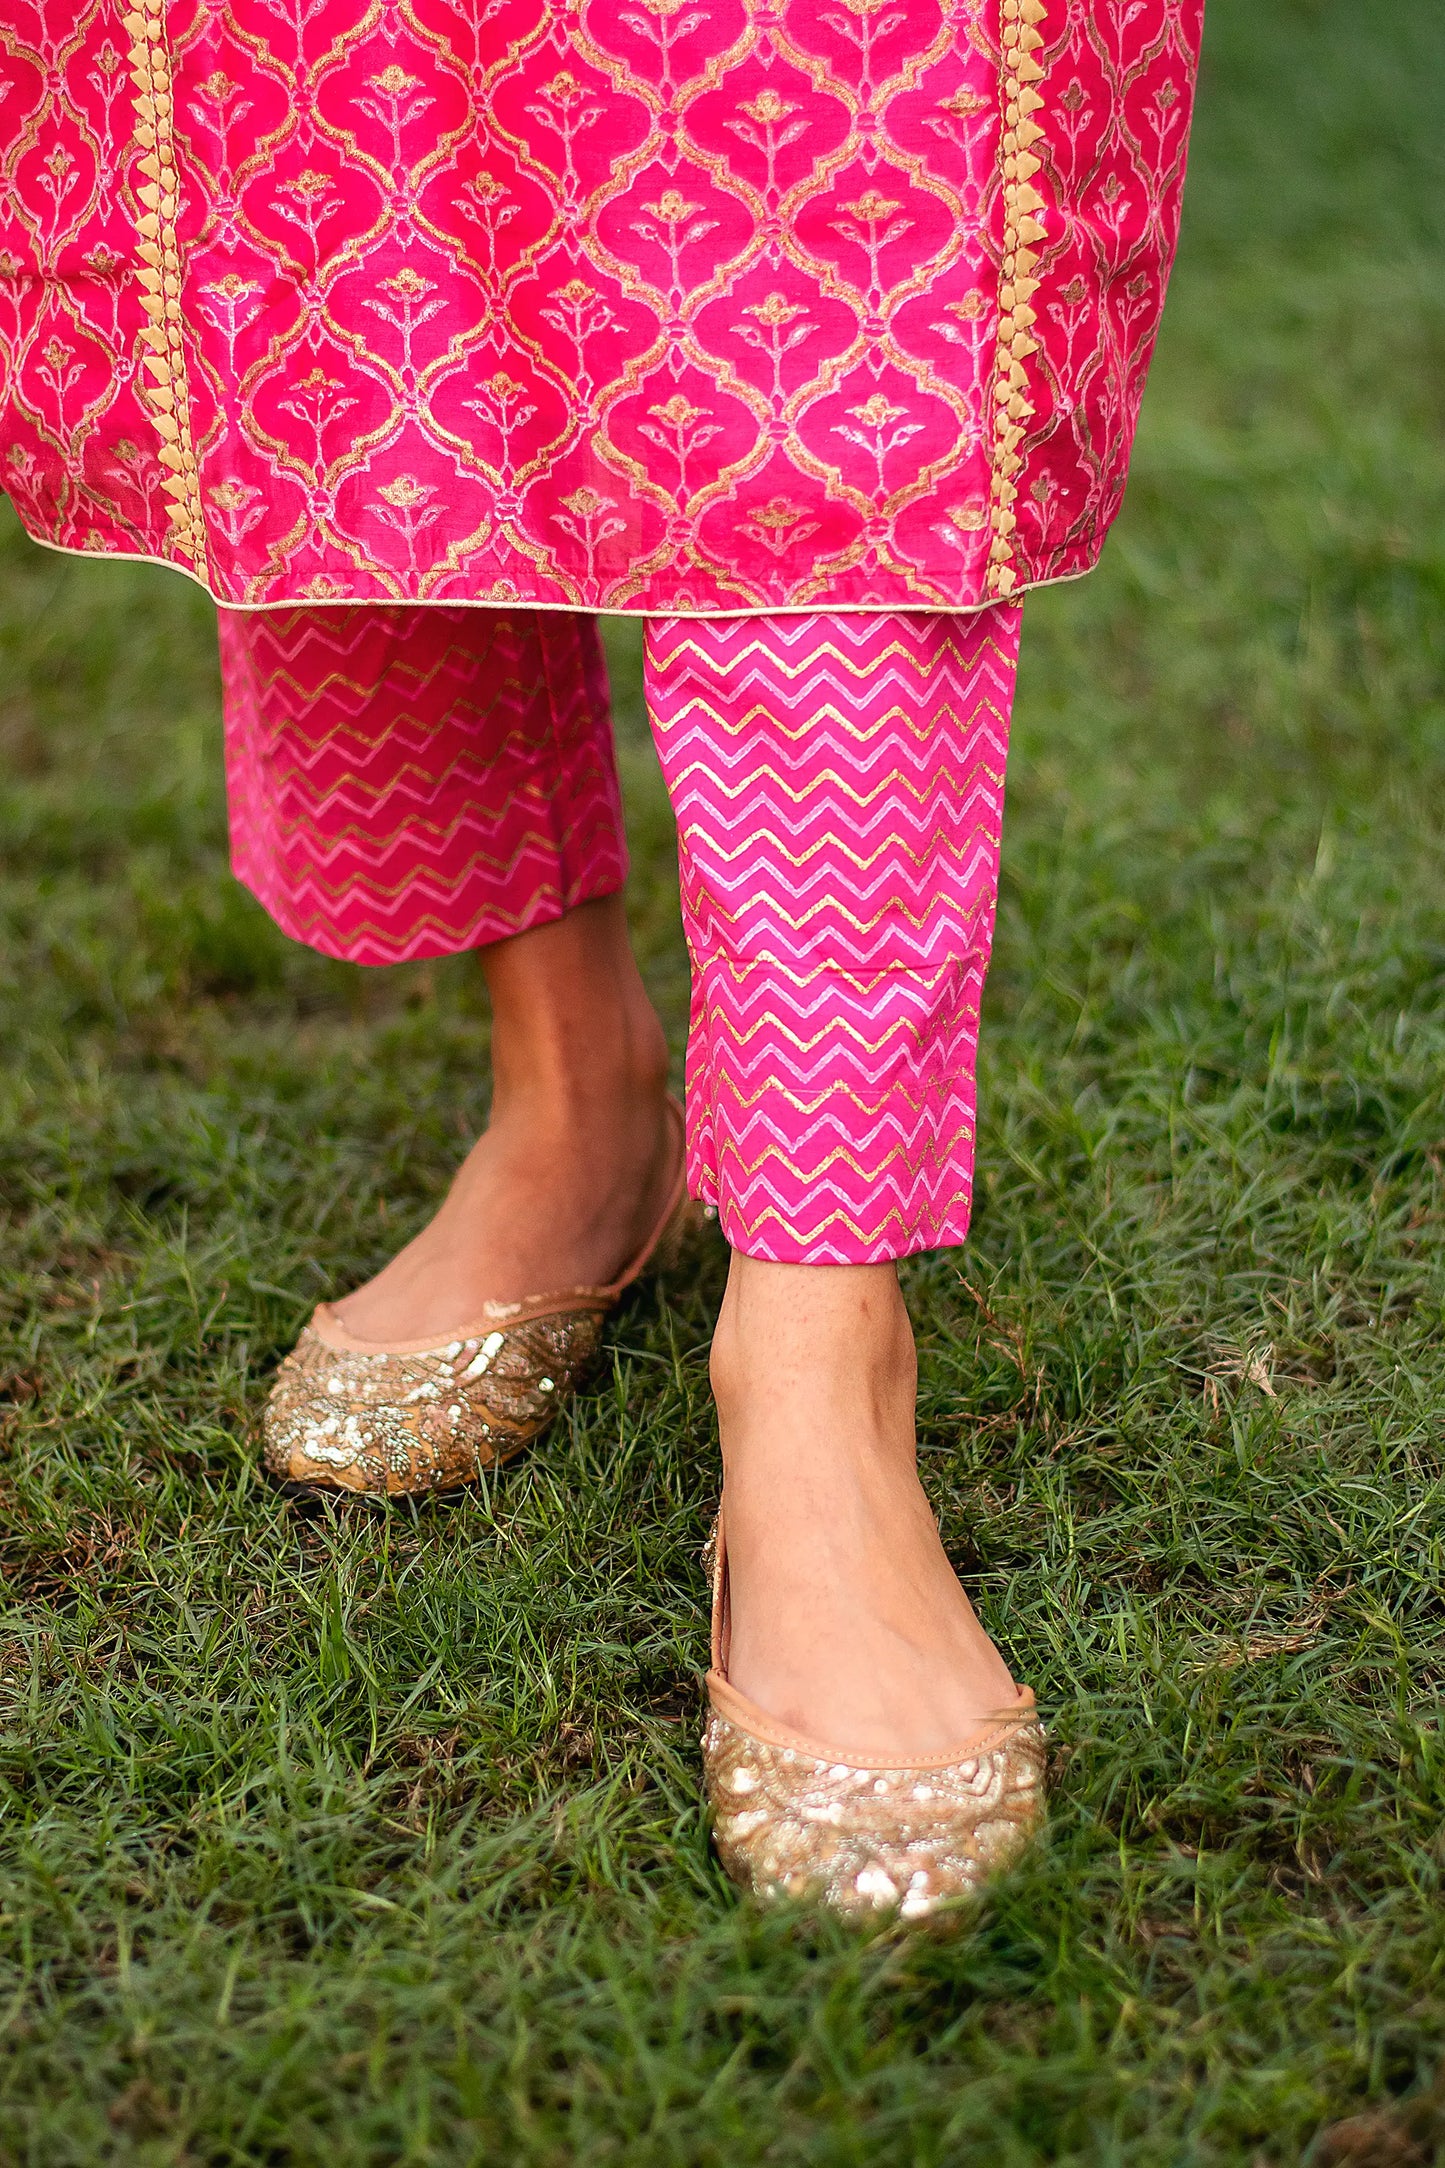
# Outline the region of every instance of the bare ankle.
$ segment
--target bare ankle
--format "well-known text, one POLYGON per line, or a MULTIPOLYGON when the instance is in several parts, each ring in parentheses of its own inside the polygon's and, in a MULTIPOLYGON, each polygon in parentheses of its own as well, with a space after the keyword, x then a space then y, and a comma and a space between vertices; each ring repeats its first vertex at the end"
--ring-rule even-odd
POLYGON ((910 1434, 918 1368, 912 1330, 893 1266, 791 1266, 735 1256, 711 1351, 711 1378, 726 1447, 730 1434, 751 1430, 770 1402, 802 1400, 821 1410, 838 1404, 863 1417, 863 1427, 894 1433, 901 1424, 910 1434))
POLYGON ((633 959, 621 899, 614 896, 579 905, 557 920, 491 946, 481 956, 493 1012, 492 1051, 495 1115, 510 1119, 515 1109, 544 1121, 551 1114, 573 1122, 598 1112, 606 1119, 635 1106, 644 1113, 659 1106, 667 1086, 668 1050, 663 1030, 633 959))
POLYGON ((893 1267, 787 1267, 735 1256, 711 1358, 723 1451, 731 1598, 730 1681, 778 1720, 814 1739, 851 1742, 873 1751, 941 1751, 1016 1698, 1007 1666, 989 1641, 952 1569, 917 1472, 914 1422, 917 1369, 911 1326, 893 1267))
POLYGON ((519 1060, 516 1048, 503 1049, 494 1041, 490 1126, 511 1128, 535 1138, 546 1148, 549 1139, 614 1141, 625 1147, 634 1127, 640 1136, 658 1129, 669 1083, 666 1042, 655 1049, 630 1036, 619 1043, 599 1043, 600 1035, 583 1044, 548 1048, 519 1060))

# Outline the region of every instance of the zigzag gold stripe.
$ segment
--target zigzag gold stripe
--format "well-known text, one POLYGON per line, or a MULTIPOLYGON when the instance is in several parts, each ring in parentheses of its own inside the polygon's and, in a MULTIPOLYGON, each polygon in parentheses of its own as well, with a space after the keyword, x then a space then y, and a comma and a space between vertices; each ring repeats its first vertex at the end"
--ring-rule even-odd
POLYGON ((137 0, 121 16, 130 45, 130 69, 135 86, 136 135, 143 149, 139 164, 145 178, 138 192, 143 206, 138 224, 139 279, 147 321, 143 366, 154 382, 140 381, 140 392, 160 439, 159 460, 168 471, 163 482, 173 533, 203 579, 207 571, 205 529, 191 425, 182 334, 181 263, 177 234, 178 176, 174 152, 171 68, 165 28, 165 0, 137 0))
POLYGON ((234 868, 290 935, 335 956, 370 965, 452 953, 506 937, 622 886, 626 867, 600 654, 592 619, 497 613, 455 604, 443 612, 381 604, 333 611, 317 606, 272 613, 220 612, 219 632, 227 714, 227 754, 234 868))
POLYGON ((682 913, 692 958, 690 1165, 694 1191, 717 1206, 728 1239, 776 1261, 861 1263, 961 1239, 967 1224, 974 1142, 974 1078, 979 1006, 992 932, 1007 731, 1019 612, 1009 601, 984 618, 953 622, 889 612, 841 626, 831 612, 812 622, 649 626, 646 648, 648 703, 678 824, 682 913))
POLYGON ((991 598, 1011 596, 1018 581, 1015 541, 1017 484, 1025 422, 1034 414, 1024 363, 1039 345, 1029 332, 1037 317, 1030 303, 1037 289, 1038 244, 1047 237, 1040 215, 1046 204, 1031 182, 1042 162, 1032 149, 1045 133, 1035 117, 1045 104, 1038 87, 1044 72, 1036 56, 1044 41, 1037 26, 1047 14, 1042 0, 1001 0, 1002 27, 1000 84, 1004 126, 1002 138, 1004 225, 999 294, 1000 310, 993 391, 990 559, 985 590, 991 598))

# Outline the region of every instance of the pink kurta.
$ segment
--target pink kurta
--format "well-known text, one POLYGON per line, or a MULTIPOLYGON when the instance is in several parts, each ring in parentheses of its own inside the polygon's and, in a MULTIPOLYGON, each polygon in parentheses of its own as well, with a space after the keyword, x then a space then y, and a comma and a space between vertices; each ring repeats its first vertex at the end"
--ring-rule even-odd
POLYGON ((235 865, 286 927, 334 954, 385 962, 501 938, 617 888, 626 868, 596 627, 571 612, 645 612, 647 700, 678 825, 694 997, 689 1052, 689 1173, 740 1249, 789 1262, 868 1262, 963 1238, 971 1195, 977 1011, 992 931, 1006 738, 1023 588, 1088 569, 1117 509, 1176 234, 1202 0, 70 0, 9 0, 0 30, 0 355, 5 373, 4 479, 32 533, 61 547, 164 558, 203 580, 222 603, 235 865))
POLYGON ((148 555, 187 568, 230 604, 387 599, 668 613, 972 608, 1089 567, 1116 512, 1175 237, 1203 0, 135 0, 8 0, 0 30, 0 358, 4 373, 3 478, 32 534, 66 548, 148 555))

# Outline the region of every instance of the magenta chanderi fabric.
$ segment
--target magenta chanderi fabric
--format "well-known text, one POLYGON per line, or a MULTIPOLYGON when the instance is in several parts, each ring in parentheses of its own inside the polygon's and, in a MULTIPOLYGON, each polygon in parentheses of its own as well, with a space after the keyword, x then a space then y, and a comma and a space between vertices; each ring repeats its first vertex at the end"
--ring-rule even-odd
MULTIPOLYGON (((1008 728, 1019 639, 1019 607, 1003 604, 972 614, 807 615, 651 622, 646 650, 646 697, 678 826, 684 923, 694 970, 687 1098, 691 1188, 719 1211, 727 1239, 747 1254, 791 1262, 871 1262, 962 1240, 970 1212, 978 1010, 993 929, 1008 728)), ((592 621, 563 614, 357 608, 222 615, 235 868, 287 931, 330 954, 376 964, 447 952, 522 930, 620 886, 626 872, 604 676, 592 621)))
POLYGON ((1006 734, 1023 589, 1089 568, 1118 509, 1177 233, 1203 0, 14 0, 0 18, 0 436, 5 484, 32 533, 64 549, 156 556, 200 578, 223 604, 236 867, 290 933, 357 961, 434 954, 505 936, 621 884, 625 868, 599 647, 578 611, 630 611, 648 618, 648 699, 678 820, 694 989, 689 1112, 693 1179, 740 1248, 775 1258, 870 1260, 961 1238, 969 1214, 977 1009, 992 925, 1006 734))
POLYGON ((1203 0, 346 0, 15 0, 0 13, 0 439, 6 485, 32 532, 66 548, 155 555, 185 567, 233 604, 407 600, 692 613, 784 609, 966 609, 1089 566, 1117 509, 1176 238, 1203 0))
POLYGON ((369 966, 455 953, 540 925, 585 900, 620 890, 627 868, 604 663, 595 619, 574 614, 360 606, 219 615, 233 868, 287 934, 332 956, 369 966))
POLYGON ((717 1204, 727 1240, 748 1254, 788 1262, 869 1262, 963 1241, 971 1205, 978 1012, 994 925, 1007 742, 1019 640, 1019 607, 1000 604, 975 615, 855 615, 649 622, 647 644, 648 706, 678 825, 683 913, 694 973, 688 1071, 690 1177, 694 1192, 717 1204))

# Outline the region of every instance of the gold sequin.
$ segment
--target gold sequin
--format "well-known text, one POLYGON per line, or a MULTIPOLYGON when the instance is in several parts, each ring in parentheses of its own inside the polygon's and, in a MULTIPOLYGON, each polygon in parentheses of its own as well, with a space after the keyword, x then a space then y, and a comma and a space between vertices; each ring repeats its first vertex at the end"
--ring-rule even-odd
POLYGON ((706 1784, 717 1852, 729 1876, 764 1900, 810 1899, 851 1917, 894 1909, 906 1920, 922 1919, 947 1901, 977 1895, 987 1879, 1016 1860, 1042 1820, 1045 1743, 1042 1726, 1033 1714, 991 1729, 955 1761, 943 1766, 878 1768, 781 1747, 751 1734, 712 1708, 702 1737, 706 1784))
POLYGON ((281 1479, 384 1496, 456 1488, 520 1451, 546 1427, 595 1361, 609 1302, 529 1318, 509 1330, 495 1329, 418 1353, 357 1353, 330 1345, 309 1325, 278 1372, 264 1417, 264 1465, 281 1479))
POLYGON ((731 1878, 763 1901, 810 1900, 853 1920, 891 1912, 908 1921, 922 1920, 950 1901, 977 1897, 989 1879, 1015 1861, 1042 1825, 1047 1742, 1030 1690, 1021 1689, 1018 1708, 985 1725, 953 1754, 895 1766, 790 1735, 744 1698, 726 1677, 729 1633, 726 1553, 720 1513, 707 1549, 713 1594, 709 1712, 702 1739, 705 1784, 718 1856, 731 1878))
POLYGON ((130 42, 130 70, 135 86, 136 133, 141 146, 137 253, 141 263, 136 275, 146 316, 144 369, 153 381, 137 377, 137 388, 158 434, 158 460, 167 471, 162 483, 172 530, 203 582, 207 576, 206 534, 192 430, 181 310, 182 260, 178 236, 179 182, 173 138, 173 95, 164 0, 138 0, 121 18, 130 42))
POLYGON ((596 1360, 607 1315, 644 1271, 672 1269, 696 1240, 703 1218, 701 1208, 684 1194, 682 1109, 669 1099, 667 1117, 674 1131, 678 1169, 665 1212, 637 1257, 614 1283, 488 1306, 479 1323, 438 1346, 386 1348, 355 1341, 340 1320, 323 1304, 279 1369, 262 1419, 265 1468, 284 1481, 381 1497, 455 1489, 516 1454, 547 1427, 596 1360))
POLYGON ((1001 264, 1000 308, 995 365, 990 519, 991 535, 986 592, 991 600, 1012 596, 1018 584, 1015 504, 1024 425, 1035 413, 1024 363, 1038 348, 1026 327, 1035 321, 1035 311, 1026 304, 1037 288, 1038 245, 1047 237, 1040 215, 1048 206, 1031 181, 1043 162, 1027 147, 1041 139, 1044 130, 1027 116, 1041 109, 1044 101, 1034 86, 1045 74, 1035 56, 1045 41, 1035 26, 1047 13, 1042 0, 1003 0, 1000 87, 1005 124, 1002 140, 1002 188, 1004 219, 1001 264))

